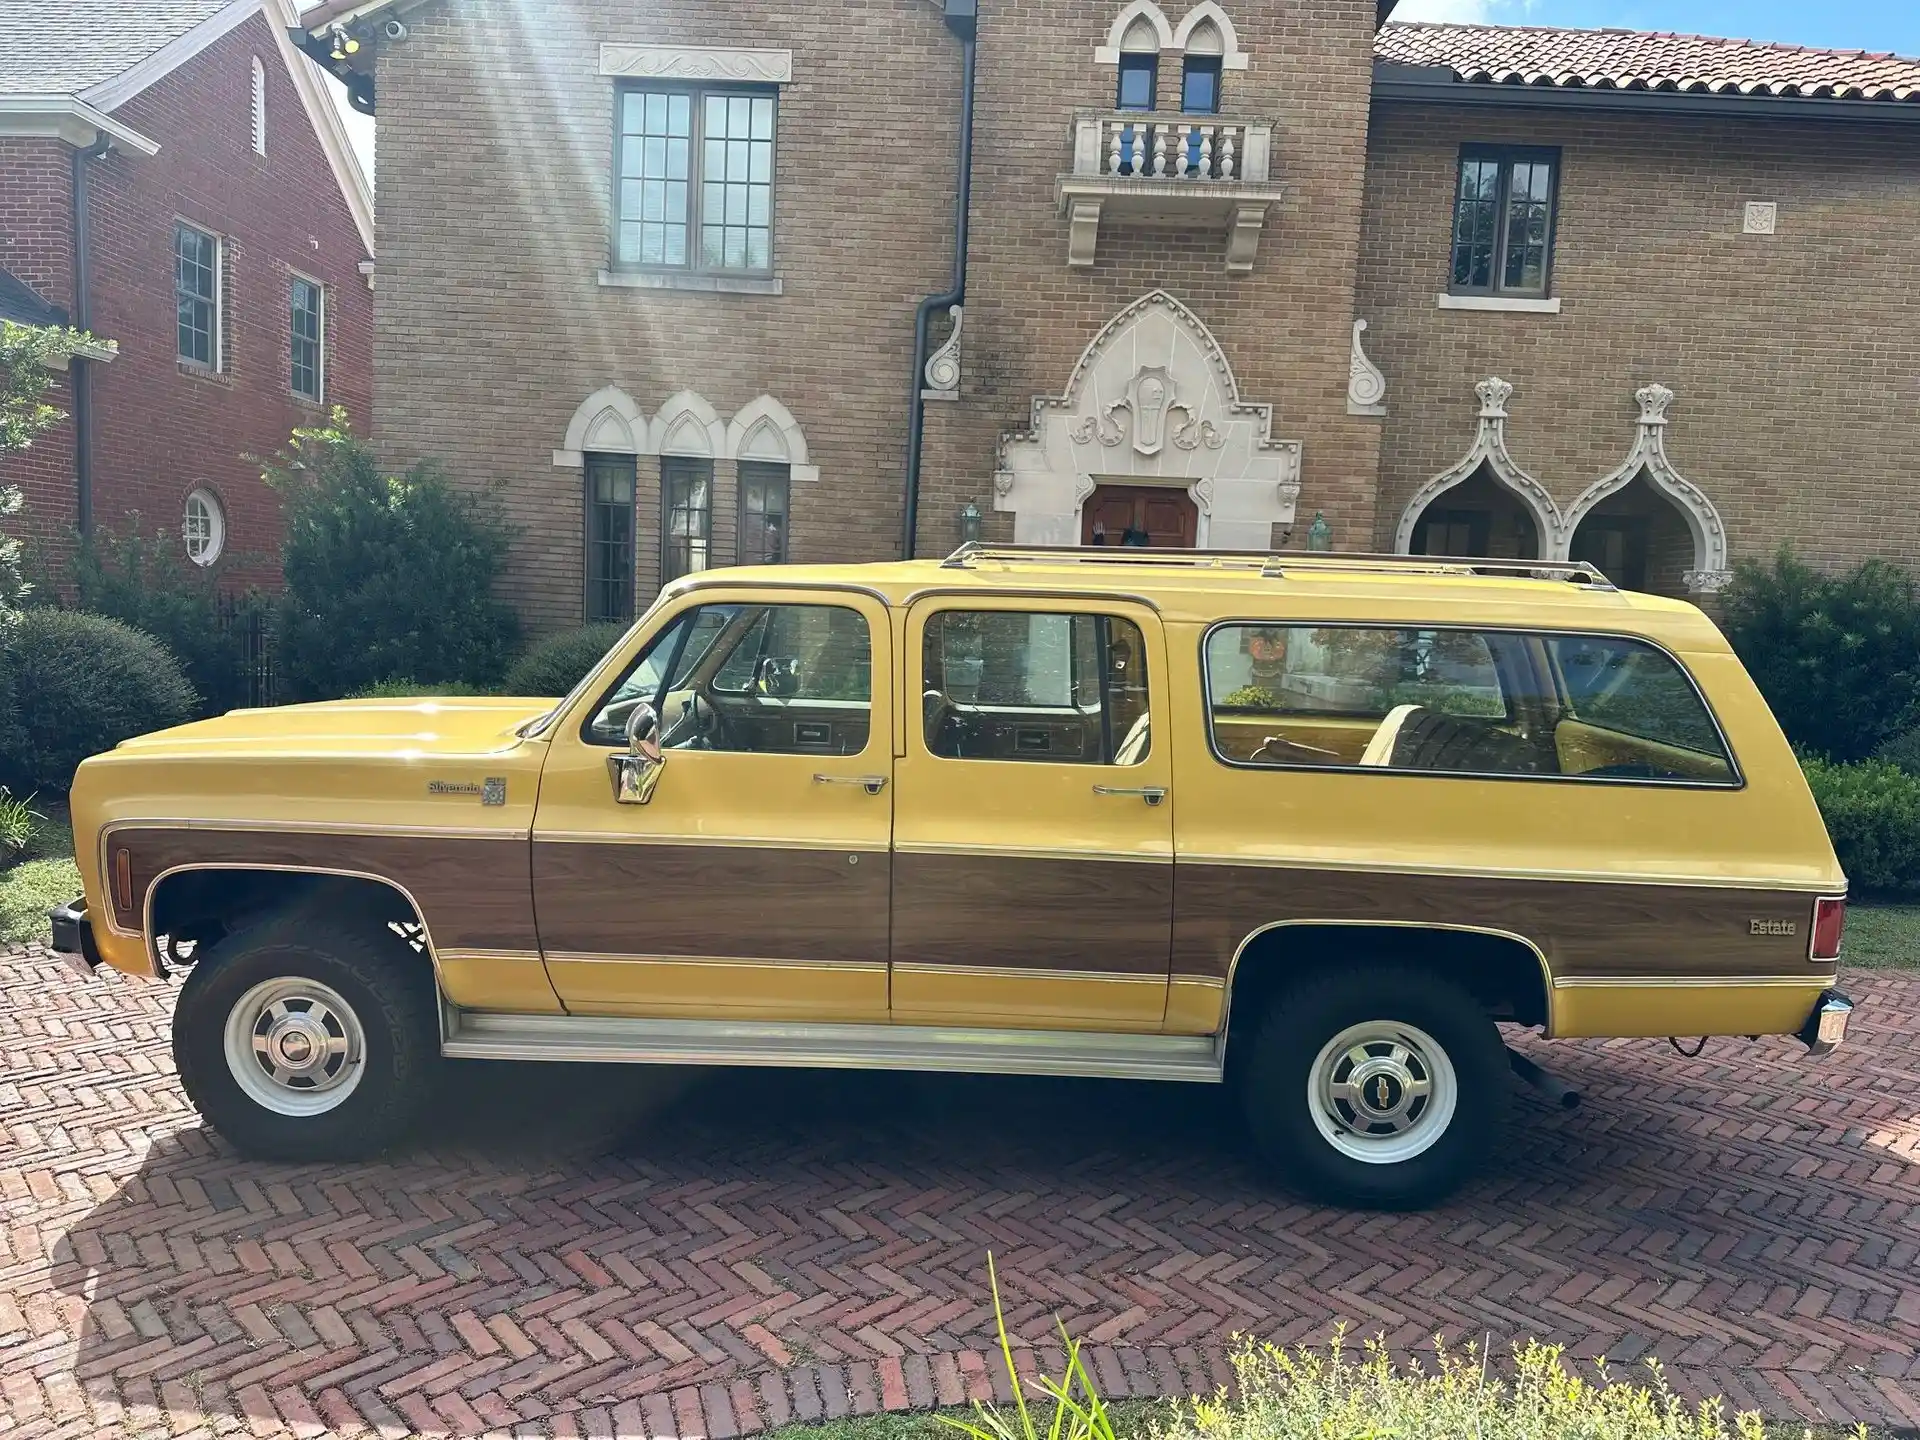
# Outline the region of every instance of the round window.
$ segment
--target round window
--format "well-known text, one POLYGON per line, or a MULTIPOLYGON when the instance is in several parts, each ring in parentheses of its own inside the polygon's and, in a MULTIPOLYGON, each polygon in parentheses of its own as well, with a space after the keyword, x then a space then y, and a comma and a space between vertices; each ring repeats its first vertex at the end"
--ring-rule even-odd
POLYGON ((186 504, 183 532, 188 557, 196 564, 206 566, 213 564, 224 548, 225 530, 224 513, 217 498, 209 490, 198 488, 189 493, 186 504))

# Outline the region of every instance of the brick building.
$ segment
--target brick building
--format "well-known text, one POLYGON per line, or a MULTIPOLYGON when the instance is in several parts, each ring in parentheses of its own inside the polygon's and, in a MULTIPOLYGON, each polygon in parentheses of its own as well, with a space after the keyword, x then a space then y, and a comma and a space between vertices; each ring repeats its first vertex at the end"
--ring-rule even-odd
POLYGON ((868 558, 943 552, 962 539, 1371 549, 1591 559, 1627 585, 1703 596, 1784 540, 1824 565, 1915 550, 1920 526, 1904 497, 1920 415, 1920 61, 1649 33, 1384 24, 1392 0, 985 0, 779 7, 752 0, 587 1, 553 11, 500 0, 329 0, 306 23, 380 115, 381 286, 376 298, 376 437, 394 461, 438 457, 466 482, 499 484, 518 524, 513 591, 536 628, 625 616, 672 573, 740 559, 868 558))
POLYGON ((270 453, 337 402, 364 424, 371 411, 372 200, 327 92, 330 82, 291 43, 291 0, 163 0, 133 8, 95 0, 62 0, 61 5, 0 8, 0 316, 30 323, 73 323, 118 347, 72 359, 52 398, 70 417, 26 452, 0 460, 0 481, 25 490, 25 531, 58 555, 78 529, 126 530, 137 511, 142 530, 180 533, 180 563, 227 564, 235 582, 271 582, 281 533, 277 503, 245 456, 270 453))

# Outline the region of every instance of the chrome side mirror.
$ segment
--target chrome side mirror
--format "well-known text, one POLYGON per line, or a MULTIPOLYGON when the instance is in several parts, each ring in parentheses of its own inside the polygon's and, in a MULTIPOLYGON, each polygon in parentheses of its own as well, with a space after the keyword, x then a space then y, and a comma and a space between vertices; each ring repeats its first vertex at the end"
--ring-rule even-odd
POLYGON ((642 805, 649 803, 665 763, 660 741, 659 717, 653 706, 643 701, 635 704, 628 717, 625 729, 629 753, 608 756, 608 763, 616 803, 642 805))

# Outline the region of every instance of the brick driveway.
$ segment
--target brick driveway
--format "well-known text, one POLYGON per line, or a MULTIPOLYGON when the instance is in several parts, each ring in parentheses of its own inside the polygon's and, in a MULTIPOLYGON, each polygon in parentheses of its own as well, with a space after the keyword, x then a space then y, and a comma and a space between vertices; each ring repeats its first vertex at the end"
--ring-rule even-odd
POLYGON ((1561 1339, 1580 1357, 1663 1360, 1681 1387, 1784 1415, 1916 1426, 1920 1407, 1920 978, 1853 974, 1859 1038, 1837 1062, 1808 1063, 1789 1042, 1718 1042, 1694 1062, 1642 1041, 1550 1046, 1552 1066, 1588 1092, 1588 1107, 1567 1118, 1522 1092, 1509 1148, 1491 1176, 1443 1212, 1395 1218, 1291 1204, 1248 1170, 1218 1091, 1105 1082, 517 1066, 462 1066, 436 1149, 357 1168, 241 1164, 194 1122, 169 1072, 166 988, 109 978, 82 986, 36 951, 0 951, 0 1435, 323 1433, 732 1435, 795 1419, 959 1401, 993 1383, 984 1253, 994 1250, 1018 1333, 1044 1343, 1055 1312, 1090 1342, 1110 1394, 1166 1394, 1213 1388, 1234 1330, 1290 1341, 1321 1339, 1339 1317, 1415 1350, 1430 1336, 1561 1339))

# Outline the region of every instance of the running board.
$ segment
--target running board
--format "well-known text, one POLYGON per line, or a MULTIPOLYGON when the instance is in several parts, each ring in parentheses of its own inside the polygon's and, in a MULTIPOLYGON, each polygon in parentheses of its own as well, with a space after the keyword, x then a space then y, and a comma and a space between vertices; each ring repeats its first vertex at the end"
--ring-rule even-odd
POLYGON ((442 1054, 461 1059, 764 1066, 1077 1076, 1218 1083, 1222 1077, 1221 1057, 1214 1037, 879 1025, 647 1019, 481 1013, 446 1007, 442 1054))

